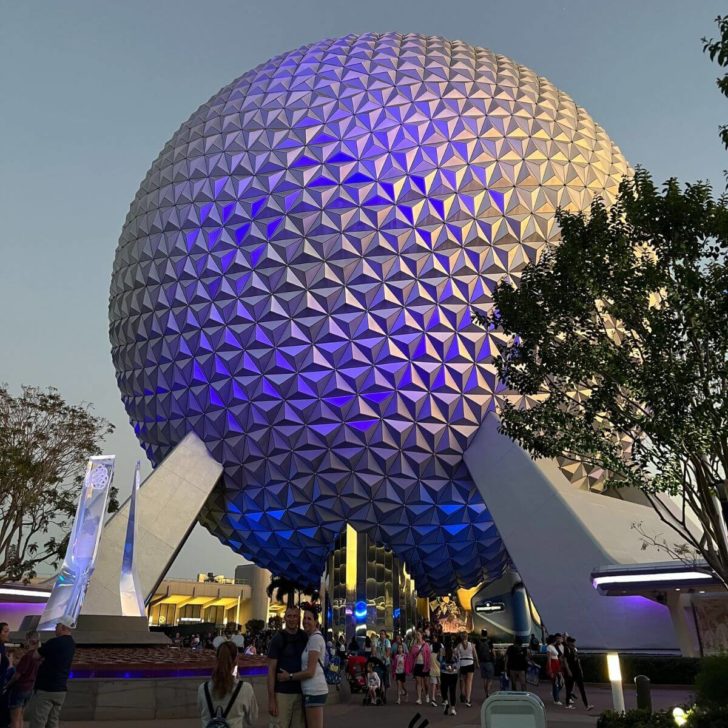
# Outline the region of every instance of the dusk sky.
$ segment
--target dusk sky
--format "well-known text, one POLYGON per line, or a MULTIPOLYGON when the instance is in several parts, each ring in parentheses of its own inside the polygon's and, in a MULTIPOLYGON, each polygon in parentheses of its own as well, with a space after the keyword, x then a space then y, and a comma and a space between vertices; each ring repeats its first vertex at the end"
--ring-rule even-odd
MULTIPOLYGON (((144 457, 126 417, 115 382, 108 336, 107 304, 114 251, 130 203, 149 166, 180 124, 222 86, 274 55, 323 38, 363 32, 414 32, 461 40, 505 55, 547 78, 589 111, 633 164, 645 166, 659 182, 673 175, 682 181, 709 180, 722 192, 728 158, 718 139, 718 126, 728 121, 728 106, 714 84, 719 71, 702 52, 701 37, 716 35, 715 16, 725 11, 725 3, 655 0, 478 2, 471 0, 371 0, 360 2, 314 0, 194 2, 174 0, 27 2, 0 0, 0 218, 3 222, 0 265, 0 380, 17 393, 21 384, 56 387, 70 402, 93 402, 95 412, 117 425, 103 449, 118 456, 116 482, 123 498, 129 493, 135 460, 144 457)), ((171 574, 187 578, 208 570, 232 576, 240 558, 198 526, 172 567, 171 574)))

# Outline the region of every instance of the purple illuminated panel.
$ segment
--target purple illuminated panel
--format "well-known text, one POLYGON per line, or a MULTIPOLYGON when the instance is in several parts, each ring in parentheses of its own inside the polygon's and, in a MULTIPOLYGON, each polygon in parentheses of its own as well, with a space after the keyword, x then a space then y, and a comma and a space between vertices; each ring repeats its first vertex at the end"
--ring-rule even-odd
POLYGON ((116 253, 110 299, 110 335, 119 388, 136 434, 155 465, 192 429, 225 468, 224 480, 202 511, 201 522, 224 543, 265 568, 308 582, 316 582, 345 523, 390 547, 405 562, 420 594, 443 593, 500 575, 508 561, 500 536, 464 465, 461 454, 502 391, 491 362, 503 339, 471 324, 472 307, 489 308, 495 283, 506 275, 517 281, 524 266, 546 242, 558 240, 555 209, 584 210, 597 193, 611 201, 627 165, 604 131, 567 96, 528 69, 490 51, 437 37, 369 34, 322 41, 279 56, 236 79, 199 108, 172 137, 150 169, 131 206, 116 253))
MULTIPOLYGON (((210 667, 183 668, 137 669, 126 670, 123 666, 116 668, 85 668, 73 669, 70 674, 70 679, 141 679, 209 677, 212 671, 210 667)), ((248 667, 239 667, 238 674, 241 678, 267 675, 267 666, 248 667)))

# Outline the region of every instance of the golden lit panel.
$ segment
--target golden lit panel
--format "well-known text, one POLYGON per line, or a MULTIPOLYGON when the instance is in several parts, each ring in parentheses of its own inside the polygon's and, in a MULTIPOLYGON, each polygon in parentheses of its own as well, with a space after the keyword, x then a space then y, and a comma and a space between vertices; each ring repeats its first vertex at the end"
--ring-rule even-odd
POLYGON ((346 580, 347 598, 352 595, 351 599, 355 598, 356 592, 357 568, 357 533, 353 527, 347 524, 346 529, 346 580))

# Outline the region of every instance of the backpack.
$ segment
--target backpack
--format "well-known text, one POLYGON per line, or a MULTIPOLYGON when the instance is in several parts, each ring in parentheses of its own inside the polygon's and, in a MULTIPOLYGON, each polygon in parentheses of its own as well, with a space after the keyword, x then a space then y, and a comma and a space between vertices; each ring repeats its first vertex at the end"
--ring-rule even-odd
POLYGON ((324 656, 324 661, 318 660, 323 670, 325 679, 328 685, 338 685, 341 683, 340 662, 340 658, 336 657, 330 658, 327 651, 324 656))
POLYGON ((211 718, 206 724, 206 728, 230 728, 227 717, 242 688, 242 681, 239 680, 224 711, 220 705, 214 710, 212 700, 209 688, 209 682, 204 682, 204 692, 207 705, 211 718))

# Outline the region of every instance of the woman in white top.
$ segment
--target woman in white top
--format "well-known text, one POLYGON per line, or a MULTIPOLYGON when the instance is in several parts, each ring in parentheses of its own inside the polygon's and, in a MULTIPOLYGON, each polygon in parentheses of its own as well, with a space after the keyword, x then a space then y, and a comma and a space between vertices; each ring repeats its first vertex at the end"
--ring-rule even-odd
POLYGON ((454 651, 459 663, 459 668, 462 684, 462 692, 465 697, 465 702, 466 706, 471 707, 471 699, 473 678, 475 669, 477 665, 477 654, 473 644, 469 642, 468 633, 463 633, 461 637, 461 641, 454 651))
POLYGON ((328 694, 328 690, 323 667, 323 663, 326 647, 325 641, 320 632, 317 611, 313 605, 302 605, 303 618, 302 623, 303 630, 309 638, 301 657, 302 663, 301 671, 290 673, 282 670, 280 680, 288 680, 301 681, 304 704, 306 723, 307 728, 323 728, 323 710, 328 694))
POLYGON ((216 655, 216 663, 211 680, 204 683, 198 688, 198 706, 200 711, 202 728, 204 728, 213 717, 220 716, 226 719, 231 728, 243 728, 254 725, 258 717, 258 707, 251 683, 239 681, 234 675, 234 670, 237 665, 238 653, 237 647, 229 640, 219 645, 216 655))

